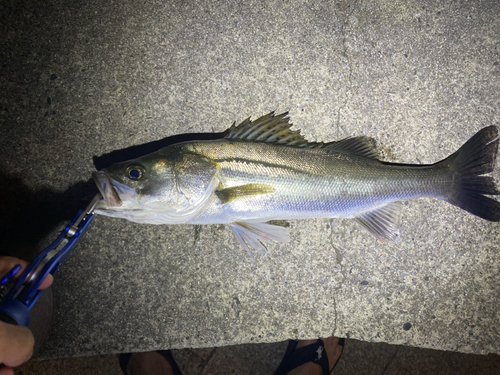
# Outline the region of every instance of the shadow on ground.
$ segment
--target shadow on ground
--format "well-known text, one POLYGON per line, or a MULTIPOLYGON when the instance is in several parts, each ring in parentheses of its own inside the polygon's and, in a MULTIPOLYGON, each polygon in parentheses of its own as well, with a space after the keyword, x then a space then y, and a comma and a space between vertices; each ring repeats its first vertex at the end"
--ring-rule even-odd
MULTIPOLYGON (((32 189, 24 183, 22 177, 12 175, 0 169, 0 192, 1 200, 0 204, 4 213, 0 218, 0 240, 2 244, 0 255, 14 256, 31 261, 37 255, 34 251, 41 239, 53 230, 59 223, 71 220, 77 212, 88 204, 98 191, 92 179, 75 184, 64 192, 57 192, 50 189, 32 189)), ((211 140, 220 138, 224 136, 224 132, 220 133, 193 133, 176 135, 159 140, 118 150, 92 158, 97 171, 115 163, 138 158, 172 144, 194 140, 211 140)))
MULTIPOLYGON (((488 374, 495 375, 500 373, 500 356, 492 354, 486 355, 467 354, 377 343, 371 343, 351 339, 346 341, 345 350, 332 374, 339 375, 355 375, 374 374, 378 375, 423 374, 488 374)), ((206 375, 210 374, 225 375, 233 374, 246 375, 271 375, 278 366, 287 347, 287 341, 270 344, 249 344, 216 348, 172 350, 173 354, 184 375, 206 375)), ((74 375, 87 374, 99 374, 122 375, 117 354, 43 361, 32 361, 20 367, 15 373, 25 375, 44 374, 61 375, 70 373, 74 375)))

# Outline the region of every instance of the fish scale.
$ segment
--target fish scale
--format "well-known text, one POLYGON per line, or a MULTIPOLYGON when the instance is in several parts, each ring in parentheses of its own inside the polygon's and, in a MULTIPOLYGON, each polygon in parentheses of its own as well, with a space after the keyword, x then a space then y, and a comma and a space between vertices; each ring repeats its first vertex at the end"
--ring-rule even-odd
MULTIPOLYGON (((380 206, 393 201, 425 196, 441 197, 440 192, 449 180, 449 171, 438 168, 425 166, 419 168, 385 164, 353 155, 345 156, 338 152, 325 149, 300 149, 263 143, 242 142, 241 147, 235 147, 235 141, 227 148, 228 140, 221 140, 217 142, 189 144, 181 145, 185 150, 179 152, 196 152, 219 164, 221 168, 218 176, 224 188, 258 182, 275 187, 273 198, 261 196, 247 198, 247 205, 258 204, 259 200, 264 199, 273 205, 261 212, 264 219, 297 219, 321 217, 343 217, 352 218, 373 208, 373 204, 380 206), (277 218, 273 207, 282 207, 281 216, 277 218), (243 156, 247 159, 246 163, 233 162, 232 160, 240 160, 243 156), (315 196, 321 197, 319 201, 314 201, 315 196)), ((231 207, 231 203, 219 206, 196 219, 196 223, 207 223, 214 219, 213 215, 224 215, 227 223, 239 220, 237 209, 246 209, 238 207, 231 207)))

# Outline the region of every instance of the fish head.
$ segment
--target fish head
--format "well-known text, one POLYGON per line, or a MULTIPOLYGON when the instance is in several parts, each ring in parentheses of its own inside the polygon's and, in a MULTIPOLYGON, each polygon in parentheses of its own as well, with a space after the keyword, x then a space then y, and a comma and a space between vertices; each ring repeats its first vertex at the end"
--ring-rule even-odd
POLYGON ((93 177, 103 197, 96 207, 95 213, 116 217, 124 218, 135 222, 159 224, 173 224, 186 222, 191 218, 197 215, 208 203, 210 197, 217 187, 216 166, 206 158, 199 155, 160 150, 160 151, 137 159, 115 164, 102 170, 93 173, 93 177))

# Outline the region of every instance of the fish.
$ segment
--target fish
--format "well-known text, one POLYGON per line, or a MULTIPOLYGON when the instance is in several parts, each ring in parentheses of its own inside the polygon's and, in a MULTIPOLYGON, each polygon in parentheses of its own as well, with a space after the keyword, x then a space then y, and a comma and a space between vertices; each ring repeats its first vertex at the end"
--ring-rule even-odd
POLYGON ((170 145, 150 154, 111 166, 92 174, 103 198, 96 206, 95 213, 145 224, 227 224, 252 259, 252 248, 263 258, 267 250, 265 244, 290 241, 288 229, 281 223, 285 220, 323 218, 350 218, 380 240, 395 242, 398 238, 402 201, 422 197, 433 197, 447 202, 483 219, 496 222, 500 221, 500 202, 488 196, 500 194, 492 176, 487 176, 493 171, 499 144, 498 129, 494 126, 485 127, 468 140, 459 150, 443 160, 432 164, 398 164, 380 160, 375 141, 370 137, 358 136, 330 142, 309 142, 296 130, 291 130, 292 125, 287 112, 276 115, 273 111, 253 121, 248 118, 239 124, 233 123, 220 139, 187 141, 170 145))

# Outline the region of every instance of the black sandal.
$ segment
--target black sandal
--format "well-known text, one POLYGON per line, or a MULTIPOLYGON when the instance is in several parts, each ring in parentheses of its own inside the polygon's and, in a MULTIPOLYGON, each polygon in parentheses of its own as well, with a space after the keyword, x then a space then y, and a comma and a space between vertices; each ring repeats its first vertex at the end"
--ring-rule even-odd
MULTIPOLYGON (((327 375, 330 373, 328 357, 325 352, 323 339, 318 339, 315 343, 296 349, 299 340, 290 340, 283 359, 275 373, 275 375, 285 375, 292 370, 308 362, 313 362, 321 367, 323 375, 327 375)), ((345 343, 345 339, 340 337, 338 345, 339 345, 343 348, 345 343)), ((338 359, 332 369, 332 371, 338 363, 338 359)))
MULTIPOLYGON (((164 357, 170 365, 174 374, 175 375, 182 375, 182 373, 180 369, 174 359, 172 354, 170 350, 157 350, 156 353, 158 353, 164 357)), ((127 371, 127 367, 131 357, 134 353, 122 353, 120 354, 119 355, 119 360, 120 366, 122 370, 125 375, 128 375, 127 371)))

